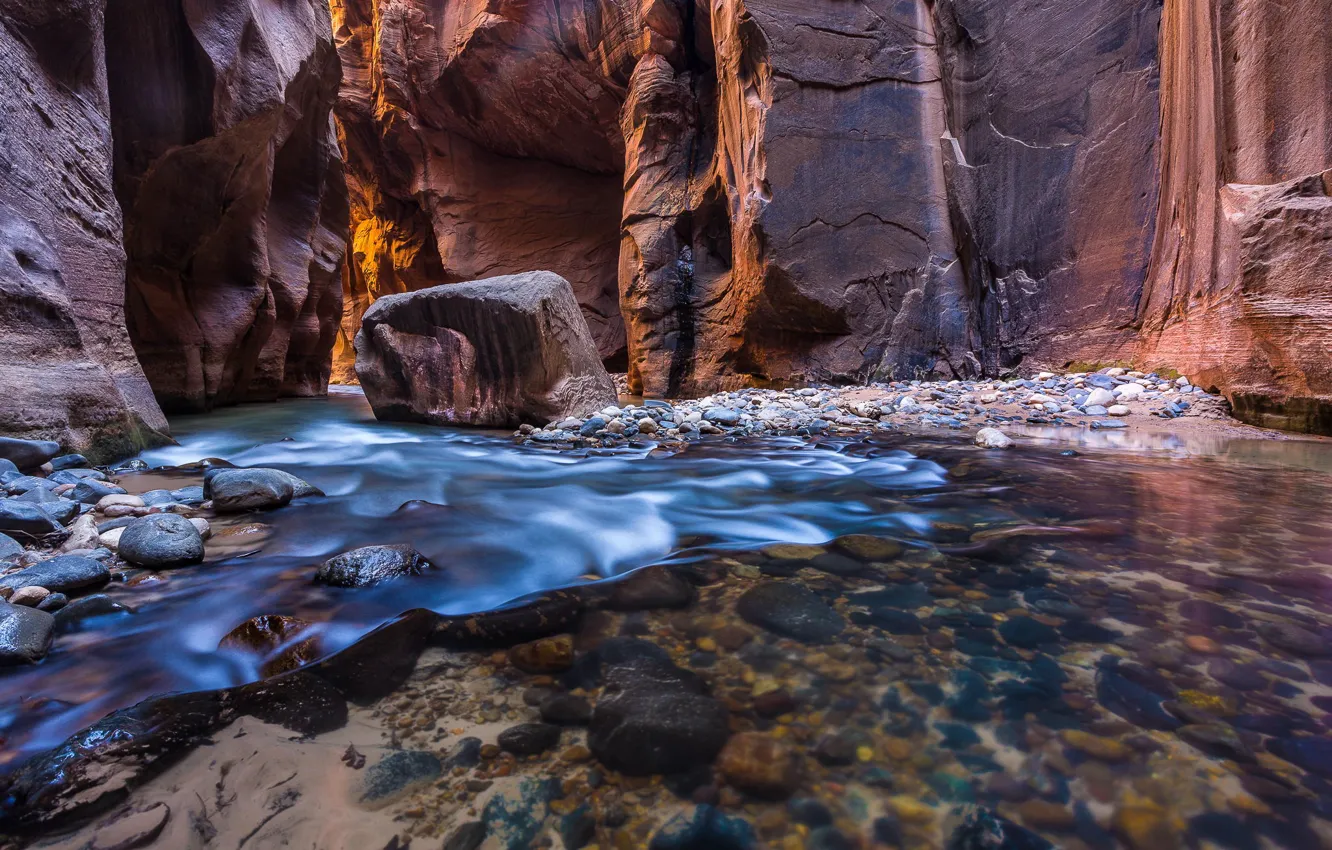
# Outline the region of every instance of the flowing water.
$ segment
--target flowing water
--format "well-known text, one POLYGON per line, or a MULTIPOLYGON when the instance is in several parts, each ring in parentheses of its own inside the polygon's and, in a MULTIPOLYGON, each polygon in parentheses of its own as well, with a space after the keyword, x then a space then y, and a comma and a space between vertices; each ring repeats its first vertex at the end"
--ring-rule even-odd
MULTIPOLYGON (((1315 442, 1232 441, 1066 431, 1031 432, 1018 451, 985 453, 951 436, 858 435, 820 439, 711 440, 674 454, 646 443, 625 450, 566 453, 517 446, 508 435, 377 423, 359 393, 342 391, 326 398, 238 408, 173 422, 180 444, 142 455, 152 467, 175 467, 209 457, 284 469, 320 487, 328 496, 219 525, 204 566, 136 575, 106 591, 137 611, 59 639, 46 662, 0 675, 0 717, 7 763, 49 748, 102 716, 155 693, 223 688, 260 678, 255 658, 217 648, 222 636, 252 615, 277 613, 316 622, 324 650, 337 650, 407 608, 459 615, 652 564, 712 565, 728 576, 691 625, 668 619, 626 622, 627 634, 676 634, 673 655, 727 683, 733 711, 773 689, 753 682, 775 678, 808 707, 741 722, 813 748, 840 725, 858 729, 849 760, 815 758, 800 793, 832 800, 853 792, 889 799, 910 847, 915 799, 930 807, 982 802, 1071 847, 1324 846, 1332 809, 1332 445, 1315 442), (748 581, 800 579, 846 618, 855 635, 829 648, 803 648, 756 627, 744 650, 720 651, 706 633, 720 623, 744 624, 731 606, 748 581), (313 569, 324 559, 355 546, 411 543, 439 569, 373 589, 341 590, 312 584, 313 569), (830 541, 852 533, 896 540, 903 552, 858 572, 830 541), (777 661, 754 651, 762 644, 788 653, 777 661)), ((844 838, 888 845, 881 802, 844 812, 828 801, 844 838)), ((732 800, 730 810, 754 820, 773 847, 810 837, 808 824, 764 822, 762 804, 732 800)), ((131 492, 197 483, 198 473, 159 471, 120 477, 131 492)))

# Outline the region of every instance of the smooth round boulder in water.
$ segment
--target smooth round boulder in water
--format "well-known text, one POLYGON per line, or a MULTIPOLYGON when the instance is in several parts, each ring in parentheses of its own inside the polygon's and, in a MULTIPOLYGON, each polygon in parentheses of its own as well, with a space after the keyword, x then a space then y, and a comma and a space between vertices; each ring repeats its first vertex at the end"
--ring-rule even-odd
POLYGON ((290 503, 296 493, 288 476, 276 470, 264 469, 224 469, 208 476, 205 489, 212 500, 214 509, 221 513, 233 513, 280 508, 290 503))
POLYGON ((117 551, 121 558, 137 565, 156 569, 177 567, 200 563, 204 556, 204 543, 199 531, 187 518, 174 514, 156 514, 138 519, 123 530, 117 545, 117 551))
POLYGON ((316 581, 333 586, 355 588, 373 586, 405 576, 419 575, 433 567, 431 562, 409 545, 384 545, 364 547, 349 551, 326 561, 319 567, 315 577, 316 581))

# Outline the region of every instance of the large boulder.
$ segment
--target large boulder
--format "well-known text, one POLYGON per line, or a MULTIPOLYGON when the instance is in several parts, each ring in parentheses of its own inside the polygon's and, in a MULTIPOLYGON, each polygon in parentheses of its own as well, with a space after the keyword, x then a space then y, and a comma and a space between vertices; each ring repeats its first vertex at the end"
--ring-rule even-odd
POLYGON ((51 644, 54 621, 52 614, 32 608, 0 602, 0 667, 35 663, 45 656, 51 644))
POLYGON ((73 555, 61 555, 0 578, 0 587, 7 587, 15 590, 27 586, 41 586, 53 592, 71 593, 106 584, 110 578, 110 570, 103 562, 85 557, 73 555))
POLYGON ((55 457, 60 451, 59 443, 52 441, 29 440, 7 437, 0 437, 0 459, 10 460, 19 470, 35 469, 55 457))
POLYGON ((614 403, 617 397, 568 282, 552 272, 535 272, 438 287, 382 298, 364 314, 362 329, 356 338, 357 374, 378 419, 507 427, 588 413, 614 403))
POLYGON ((205 480, 205 495, 213 501, 214 509, 221 513, 237 513, 258 510, 269 510, 283 507, 291 502, 295 494, 293 482, 299 480, 280 471, 262 468, 248 469, 223 469, 209 474, 205 480))

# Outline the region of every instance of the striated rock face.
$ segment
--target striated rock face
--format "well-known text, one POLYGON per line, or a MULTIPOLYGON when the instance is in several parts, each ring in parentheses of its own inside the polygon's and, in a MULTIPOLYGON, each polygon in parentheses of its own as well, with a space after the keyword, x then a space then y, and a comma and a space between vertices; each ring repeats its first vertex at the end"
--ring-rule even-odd
POLYGON ((49 3, 0 0, 0 52, 7 60, 0 78, 0 97, 6 105, 0 124, 0 433, 15 437, 56 440, 71 449, 107 456, 126 453, 162 440, 167 425, 131 348, 124 321, 124 259, 120 211, 113 193, 109 113, 104 70, 101 0, 65 0, 49 3))
POLYGON ((1332 14, 1320 0, 1297 0, 1279 7, 1253 0, 1200 4, 1172 0, 1166 3, 1160 46, 1162 77, 1160 200, 1150 274, 1138 309, 1141 334, 1132 355, 1146 365, 1168 364, 1227 394, 1241 419, 1276 427, 1332 434, 1332 183, 1332 14))
POLYGON ((431 423, 515 427, 523 423, 544 424, 553 419, 585 415, 615 403, 616 394, 568 282, 548 271, 431 288, 382 298, 366 312, 355 342, 358 376, 377 418, 431 423))
POLYGON ((324 0, 293 0, 279 4, 242 0, 108 0, 106 16, 107 72, 110 95, 116 195, 125 213, 125 248, 128 255, 127 322, 136 351, 161 405, 168 410, 203 410, 213 405, 324 393, 329 373, 328 358, 342 313, 339 262, 343 252, 346 215, 345 187, 330 114, 340 75, 324 0))
POLYGON ((496 0, 334 0, 334 20, 346 74, 338 108, 353 189, 353 228, 340 361, 367 305, 380 295, 489 274, 548 267, 570 278, 604 359, 627 365, 631 388, 657 396, 798 380, 995 374, 1018 366, 1120 361, 1178 369, 1226 392, 1243 416, 1288 427, 1327 430, 1327 223, 1318 176, 1332 164, 1329 98, 1332 14, 1315 0, 1278 7, 1255 0, 1202 4, 1153 0, 865 0, 645 0, 635 3, 496 0))

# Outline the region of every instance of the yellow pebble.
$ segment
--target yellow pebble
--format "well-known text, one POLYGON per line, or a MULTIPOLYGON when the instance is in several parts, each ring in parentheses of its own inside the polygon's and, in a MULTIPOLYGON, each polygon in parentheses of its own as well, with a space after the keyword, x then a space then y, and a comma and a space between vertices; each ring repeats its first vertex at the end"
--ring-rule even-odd
POLYGON ((863 745, 857 748, 856 753, 858 760, 862 762, 869 762, 874 758, 875 752, 873 747, 863 745))
POLYGON ((933 810, 916 799, 911 797, 901 795, 890 797, 887 802, 889 806, 893 809, 899 819, 913 823, 924 823, 934 820, 934 814, 933 810))
POLYGON ((709 637, 701 637, 696 640, 696 645, 699 650, 706 652, 714 652, 717 650, 718 646, 715 640, 709 637))

